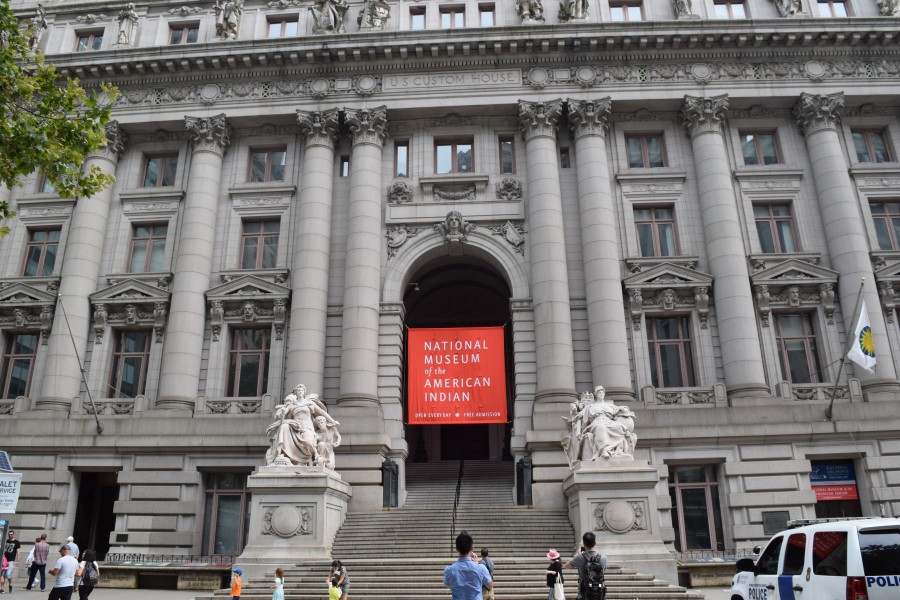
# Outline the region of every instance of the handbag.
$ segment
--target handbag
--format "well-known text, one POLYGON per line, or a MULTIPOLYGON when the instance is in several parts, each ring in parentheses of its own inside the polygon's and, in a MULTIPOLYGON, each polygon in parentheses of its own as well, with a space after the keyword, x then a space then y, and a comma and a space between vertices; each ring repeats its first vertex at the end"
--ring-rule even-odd
POLYGON ((554 585, 554 594, 553 596, 554 600, 565 600, 564 586, 563 582, 559 580, 559 575, 557 575, 557 579, 554 585))

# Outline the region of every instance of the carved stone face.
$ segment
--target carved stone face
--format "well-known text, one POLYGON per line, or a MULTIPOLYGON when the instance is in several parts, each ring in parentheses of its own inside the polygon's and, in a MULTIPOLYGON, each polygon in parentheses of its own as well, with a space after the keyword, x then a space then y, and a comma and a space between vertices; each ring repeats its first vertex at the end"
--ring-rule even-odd
POLYGON ((294 389, 294 394, 299 398, 304 397, 306 393, 306 389, 304 384, 298 384, 294 389))

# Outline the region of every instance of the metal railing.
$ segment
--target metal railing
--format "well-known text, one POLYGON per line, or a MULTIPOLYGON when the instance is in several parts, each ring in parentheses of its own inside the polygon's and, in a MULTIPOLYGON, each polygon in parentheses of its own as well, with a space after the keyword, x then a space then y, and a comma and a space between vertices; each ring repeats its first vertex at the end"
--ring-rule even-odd
POLYGON ((456 526, 458 506, 461 493, 461 489, 464 467, 464 459, 460 459, 457 482, 455 492, 454 502, 453 506, 450 531, 451 555, 455 550, 456 526))
POLYGON ((725 550, 693 550, 682 552, 674 552, 676 559, 679 563, 704 562, 734 562, 741 558, 749 557, 753 559, 754 555, 752 549, 743 549, 739 550, 731 549, 725 550))
POLYGON ((218 565, 233 565, 237 556, 228 554, 198 555, 176 555, 154 554, 132 553, 107 553, 104 559, 105 563, 123 563, 127 562, 136 563, 144 563, 163 562, 179 564, 183 565, 201 563, 210 563, 218 565))

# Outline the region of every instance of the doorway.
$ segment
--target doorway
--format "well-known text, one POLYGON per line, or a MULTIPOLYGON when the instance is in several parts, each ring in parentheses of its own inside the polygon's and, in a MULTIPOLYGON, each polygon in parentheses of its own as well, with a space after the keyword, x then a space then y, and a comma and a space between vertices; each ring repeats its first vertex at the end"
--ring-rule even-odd
POLYGON ((81 550, 90 548, 96 550, 97 560, 104 561, 110 547, 110 536, 115 527, 114 505, 119 496, 118 472, 79 472, 78 497, 73 535, 81 550))

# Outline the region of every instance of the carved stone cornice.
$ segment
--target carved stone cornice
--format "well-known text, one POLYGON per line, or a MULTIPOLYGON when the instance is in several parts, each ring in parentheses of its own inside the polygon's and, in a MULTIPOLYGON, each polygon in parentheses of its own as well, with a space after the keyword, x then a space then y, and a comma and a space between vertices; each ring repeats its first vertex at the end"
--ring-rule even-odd
POLYGON ((702 133, 713 132, 721 133, 728 106, 728 94, 712 97, 697 97, 686 95, 680 113, 682 123, 688 132, 689 136, 694 137, 702 133))
POLYGON ((605 137, 611 112, 611 97, 606 97, 595 100, 567 100, 569 124, 575 139, 588 135, 594 135, 605 137))
POLYGON ((807 136, 817 131, 825 129, 836 129, 840 111, 843 107, 845 101, 843 91, 827 95, 822 95, 802 93, 798 101, 793 108, 793 115, 803 133, 807 136))
POLYGON ((386 114, 386 106, 369 109, 344 109, 345 120, 352 135, 353 145, 362 144, 369 144, 383 146, 388 124, 386 114))
POLYGON ((339 109, 331 109, 326 111, 297 111, 297 121, 301 134, 305 139, 306 147, 319 145, 333 149, 339 128, 339 109))
POLYGON ((536 137, 549 137, 555 140, 558 122, 562 112, 562 99, 543 102, 537 102, 519 101, 519 123, 523 138, 527 140, 536 137))
POLYGON ((188 137, 192 145, 194 152, 202 151, 215 153, 222 156, 229 145, 232 131, 224 113, 210 117, 185 117, 185 124, 188 137))
POLYGON ((115 163, 120 159, 124 152, 128 139, 127 133, 120 127, 119 122, 115 120, 111 120, 106 124, 105 129, 107 140, 107 144, 91 153, 91 156, 105 158, 115 163))

